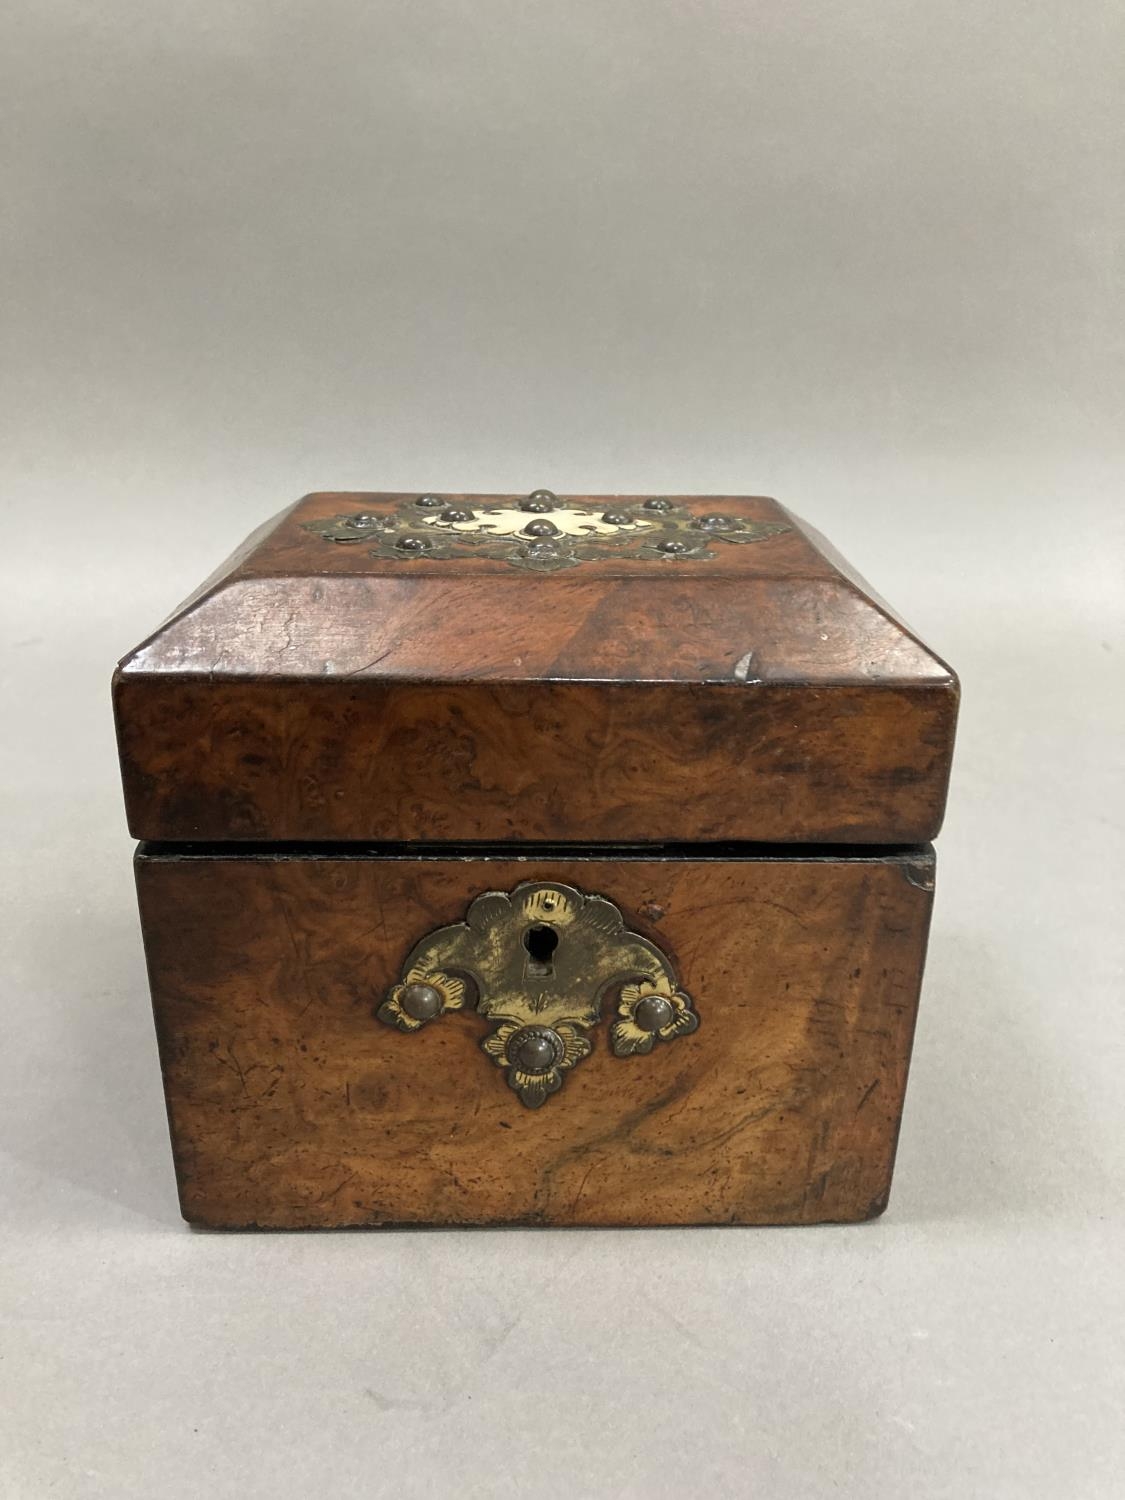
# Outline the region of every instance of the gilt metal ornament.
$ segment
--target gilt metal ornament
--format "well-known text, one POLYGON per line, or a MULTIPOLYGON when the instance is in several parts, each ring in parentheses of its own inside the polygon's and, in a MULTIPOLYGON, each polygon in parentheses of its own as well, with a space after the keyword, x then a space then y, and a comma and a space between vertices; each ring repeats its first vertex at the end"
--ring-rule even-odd
POLYGON ((649 1054, 657 1042, 670 1042, 695 1031, 700 1021, 687 994, 680 990, 670 961, 653 942, 626 929, 621 912, 610 900, 560 884, 528 881, 509 892, 487 892, 473 899, 464 921, 437 929, 419 942, 407 958, 400 977, 376 1012, 378 1019, 404 1032, 414 1032, 449 1013, 471 1008, 494 1025, 480 1044, 526 1107, 537 1108, 562 1087, 565 1074, 592 1052, 591 1028, 600 1022, 603 1002, 612 995, 616 1009, 609 1033, 610 1048, 617 1057, 649 1054))
POLYGON ((637 502, 605 502, 596 506, 579 504, 538 489, 524 498, 479 505, 430 494, 400 502, 388 512, 361 511, 303 523, 304 528, 338 544, 368 543, 373 557, 402 560, 484 557, 502 560, 513 566, 539 572, 556 572, 589 561, 622 558, 669 562, 713 559, 715 543, 743 544, 760 541, 792 529, 787 523, 749 520, 719 513, 697 514, 658 496, 637 502))

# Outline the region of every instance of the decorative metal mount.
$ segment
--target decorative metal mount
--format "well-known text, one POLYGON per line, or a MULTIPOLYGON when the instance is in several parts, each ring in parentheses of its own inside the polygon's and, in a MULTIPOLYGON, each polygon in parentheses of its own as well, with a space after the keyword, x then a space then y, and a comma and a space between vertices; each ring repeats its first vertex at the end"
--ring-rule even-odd
POLYGON ((441 1016, 470 1006, 496 1025, 480 1043, 526 1106, 536 1108, 561 1087, 564 1074, 593 1049, 588 1030, 600 1021, 602 1003, 609 992, 616 991, 616 1016, 610 1028, 610 1046, 616 1057, 650 1053, 656 1041, 668 1042, 695 1031, 700 1023, 689 996, 679 990, 671 963, 652 942, 626 929, 621 912, 610 900, 560 884, 527 882, 508 892, 486 892, 472 900, 465 921, 437 929, 417 944, 405 962, 400 979, 377 1010, 378 1019, 404 1032, 414 1032, 441 1016), (469 980, 476 988, 471 1001, 469 980))
POLYGON ((663 498, 650 498, 638 503, 592 507, 575 504, 546 490, 536 490, 524 498, 477 507, 432 493, 399 503, 393 511, 382 513, 364 511, 303 523, 304 528, 337 543, 372 543, 371 556, 401 560, 482 557, 504 560, 513 566, 543 572, 559 571, 587 561, 626 557, 654 561, 708 560, 716 557, 710 543, 751 543, 791 530, 787 523, 748 520, 723 514, 696 514, 663 498))

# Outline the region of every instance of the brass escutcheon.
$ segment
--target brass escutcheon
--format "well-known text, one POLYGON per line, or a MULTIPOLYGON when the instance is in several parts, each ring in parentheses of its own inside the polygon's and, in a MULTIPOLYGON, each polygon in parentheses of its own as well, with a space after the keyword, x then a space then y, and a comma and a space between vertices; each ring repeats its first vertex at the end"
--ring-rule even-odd
POLYGON ((695 1031, 700 1021, 687 994, 679 989, 671 962, 652 941, 627 930, 620 910, 606 898, 562 884, 526 881, 509 892, 486 892, 473 899, 464 921, 437 929, 419 942, 406 959, 400 978, 377 1009, 377 1018, 403 1032, 414 1032, 449 1012, 468 1008, 470 980, 475 988, 475 1011, 495 1024, 481 1044, 526 1106, 536 1108, 561 1087, 565 1073, 591 1053, 590 1029, 600 1021, 603 1000, 616 990, 616 1014, 609 1032, 611 1051, 619 1057, 650 1053, 656 1041, 668 1042, 695 1031))

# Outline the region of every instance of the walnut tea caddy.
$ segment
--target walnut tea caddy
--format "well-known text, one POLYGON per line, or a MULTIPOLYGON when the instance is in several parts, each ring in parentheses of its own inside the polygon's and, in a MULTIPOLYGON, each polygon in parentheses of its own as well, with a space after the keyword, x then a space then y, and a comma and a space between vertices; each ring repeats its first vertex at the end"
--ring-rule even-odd
POLYGON ((182 1212, 207 1226, 800 1223, 868 1219, 887 1204, 924 956, 958 700, 957 679, 815 533, 771 499, 743 497, 563 497, 539 490, 525 497, 316 493, 268 524, 118 668, 113 691, 146 950, 182 1212))

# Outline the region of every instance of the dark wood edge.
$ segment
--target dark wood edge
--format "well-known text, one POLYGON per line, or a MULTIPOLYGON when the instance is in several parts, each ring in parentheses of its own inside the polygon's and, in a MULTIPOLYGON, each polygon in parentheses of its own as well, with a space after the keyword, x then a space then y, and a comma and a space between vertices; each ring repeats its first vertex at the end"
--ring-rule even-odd
POLYGON ((485 862, 530 858, 573 862, 646 861, 722 862, 739 861, 839 862, 844 861, 897 864, 919 873, 914 883, 929 890, 937 856, 932 843, 893 845, 856 845, 728 843, 642 844, 489 843, 477 844, 263 842, 242 844, 141 841, 135 851, 135 861, 256 860, 271 862, 306 859, 485 862))

